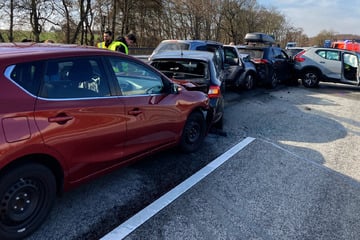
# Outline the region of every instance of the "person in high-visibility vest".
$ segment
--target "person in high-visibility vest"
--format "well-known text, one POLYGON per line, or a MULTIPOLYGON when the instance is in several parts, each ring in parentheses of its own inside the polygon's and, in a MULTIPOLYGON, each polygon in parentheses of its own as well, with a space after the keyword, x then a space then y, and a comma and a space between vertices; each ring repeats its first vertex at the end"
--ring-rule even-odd
POLYGON ((119 47, 122 43, 118 41, 113 41, 113 33, 110 31, 108 30, 103 33, 103 42, 99 42, 97 45, 98 48, 102 48, 111 50, 116 51, 120 50, 119 49, 119 47))
POLYGON ((131 33, 129 33, 124 37, 120 37, 116 39, 116 41, 121 43, 119 47, 118 46, 118 51, 122 52, 126 54, 129 54, 129 46, 133 46, 131 45, 136 44, 136 38, 135 34, 131 33))

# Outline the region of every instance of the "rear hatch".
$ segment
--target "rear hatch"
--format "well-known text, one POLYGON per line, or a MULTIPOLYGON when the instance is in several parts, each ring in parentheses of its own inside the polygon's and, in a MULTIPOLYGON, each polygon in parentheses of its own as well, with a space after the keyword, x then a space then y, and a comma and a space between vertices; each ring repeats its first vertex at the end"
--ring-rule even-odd
POLYGON ((163 59, 159 60, 155 60, 150 64, 159 70, 175 82, 181 84, 189 90, 194 90, 201 91, 207 94, 209 89, 210 83, 210 74, 208 68, 207 62, 198 60, 190 59, 181 59, 177 60, 173 59, 163 59))
POLYGON ((248 54, 250 58, 251 61, 255 64, 257 69, 260 67, 260 69, 263 65, 268 63, 268 60, 264 58, 264 49, 260 48, 245 48, 240 50, 242 54, 248 54))

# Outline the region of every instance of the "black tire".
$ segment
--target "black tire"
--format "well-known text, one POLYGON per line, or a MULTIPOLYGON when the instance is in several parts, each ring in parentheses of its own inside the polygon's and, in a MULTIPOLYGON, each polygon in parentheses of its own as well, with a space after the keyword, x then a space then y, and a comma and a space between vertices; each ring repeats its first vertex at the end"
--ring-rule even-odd
POLYGON ((255 79, 253 75, 248 73, 245 77, 244 84, 244 89, 246 90, 250 90, 254 88, 255 84, 255 79))
POLYGON ((222 95, 219 100, 219 107, 217 108, 217 112, 220 113, 222 113, 221 117, 214 123, 212 127, 213 127, 219 130, 222 130, 224 125, 224 99, 222 95))
POLYGON ((0 239, 21 239, 31 234, 43 223, 50 211, 54 203, 56 196, 56 181, 54 176, 48 168, 39 164, 34 163, 21 166, 6 172, 0 178, 0 198, 1 202, 0 209, 0 239))
POLYGON ((193 152, 199 149, 203 142, 206 134, 206 122, 203 115, 199 112, 193 112, 188 118, 185 124, 181 138, 179 146, 181 151, 188 153, 193 152))
POLYGON ((274 89, 278 86, 279 81, 277 75, 275 71, 273 71, 271 76, 269 80, 270 80, 267 86, 269 87, 267 88, 274 89))
POLYGON ((214 123, 212 127, 213 127, 219 130, 222 130, 224 125, 224 116, 221 116, 221 117, 218 121, 214 123))
POLYGON ((304 87, 309 88, 315 88, 319 86, 320 79, 320 75, 318 71, 314 70, 304 70, 302 74, 302 78, 301 80, 304 87))

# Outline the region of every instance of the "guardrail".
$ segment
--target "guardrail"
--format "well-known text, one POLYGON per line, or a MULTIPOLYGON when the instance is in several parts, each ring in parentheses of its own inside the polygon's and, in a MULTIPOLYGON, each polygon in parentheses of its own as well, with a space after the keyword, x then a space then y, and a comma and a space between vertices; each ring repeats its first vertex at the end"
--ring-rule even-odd
POLYGON ((129 55, 151 55, 152 51, 153 53, 154 48, 138 47, 140 48, 130 47, 129 48, 129 55))

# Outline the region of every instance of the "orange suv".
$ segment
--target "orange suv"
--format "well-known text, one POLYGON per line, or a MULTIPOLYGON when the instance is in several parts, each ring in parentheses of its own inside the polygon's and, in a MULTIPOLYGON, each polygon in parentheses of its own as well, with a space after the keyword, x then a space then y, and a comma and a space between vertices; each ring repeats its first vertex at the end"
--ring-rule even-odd
POLYGON ((35 231, 46 218, 55 200, 57 193, 69 190, 79 184, 148 155, 164 149, 177 146, 186 153, 196 151, 201 145, 206 135, 208 125, 206 121, 209 108, 209 100, 207 95, 198 91, 189 91, 174 83, 156 69, 141 61, 118 52, 89 47, 78 47, 69 45, 15 44, 0 45, 0 162, 0 239, 21 239, 35 231))

